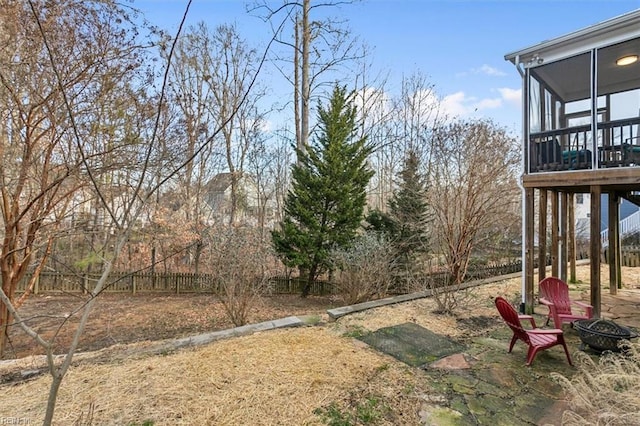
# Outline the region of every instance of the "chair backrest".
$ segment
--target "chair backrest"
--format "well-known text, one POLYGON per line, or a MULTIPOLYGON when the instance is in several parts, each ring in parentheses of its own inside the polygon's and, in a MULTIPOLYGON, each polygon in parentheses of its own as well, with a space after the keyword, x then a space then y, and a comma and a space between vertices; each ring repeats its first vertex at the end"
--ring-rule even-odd
POLYGON ((501 316, 505 322, 512 330, 515 336, 519 338, 529 344, 529 337, 525 330, 522 326, 517 312, 513 306, 505 299, 499 296, 495 300, 495 304, 501 316))
POLYGON ((556 277, 548 277, 539 282, 540 298, 544 297, 555 305, 557 314, 571 314, 571 301, 570 301, 568 285, 562 280, 556 277))

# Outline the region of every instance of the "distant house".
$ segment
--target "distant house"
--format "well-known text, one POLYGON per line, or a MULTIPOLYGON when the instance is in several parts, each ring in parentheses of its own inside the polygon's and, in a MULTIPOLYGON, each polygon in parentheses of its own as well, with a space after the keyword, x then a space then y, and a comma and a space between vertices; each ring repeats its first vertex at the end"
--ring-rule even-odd
MULTIPOLYGON (((588 240, 590 236, 590 217, 591 203, 590 194, 584 194, 580 193, 575 195, 575 222, 576 238, 583 240, 588 240)), ((620 237, 623 238, 629 235, 640 233, 640 207, 628 200, 622 199, 619 212, 620 222, 620 237)), ((608 246, 608 225, 609 221, 608 214, 608 194, 603 194, 601 203, 603 206, 601 210, 600 232, 603 246, 608 246)))
MULTIPOLYGON (((262 224, 267 227, 271 227, 275 219, 275 202, 263 193, 265 191, 260 191, 258 185, 253 177, 248 174, 243 174, 239 177, 237 191, 238 197, 235 215, 235 222, 255 226, 262 224)), ((213 223, 219 223, 228 224, 232 213, 232 173, 227 172, 217 174, 205 185, 203 201, 206 205, 208 220, 213 223)))

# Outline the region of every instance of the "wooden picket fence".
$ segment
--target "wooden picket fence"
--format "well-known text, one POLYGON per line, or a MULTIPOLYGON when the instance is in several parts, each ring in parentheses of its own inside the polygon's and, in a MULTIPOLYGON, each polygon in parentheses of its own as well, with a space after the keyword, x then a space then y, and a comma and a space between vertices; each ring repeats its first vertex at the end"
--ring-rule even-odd
MULTIPOLYGON (((622 266, 632 267, 636 267, 640 266, 640 247, 634 246, 621 247, 621 262, 622 266)), ((607 263, 608 265, 610 254, 608 246, 607 248, 603 250, 602 257, 602 262, 607 263)))
MULTIPOLYGON (((111 293, 173 293, 177 294, 186 293, 215 293, 218 289, 213 274, 177 273, 119 273, 115 272, 110 275, 109 283, 103 291, 111 293)), ((57 292, 80 293, 89 291, 94 287, 101 275, 95 274, 89 274, 81 275, 69 273, 45 271, 40 274, 32 292, 39 294, 57 292)), ((283 276, 270 278, 267 292, 271 294, 300 294, 304 285, 304 280, 283 276)), ((331 284, 325 281, 312 282, 310 294, 315 295, 330 294, 333 290, 331 284)), ((27 280, 23 280, 17 288, 17 292, 25 292, 27 280)))
MULTIPOLYGON (((109 283, 104 291, 112 293, 173 293, 177 294, 186 293, 213 293, 219 290, 216 285, 214 276, 210 274, 180 273, 161 273, 139 272, 134 273, 114 272, 109 279, 109 283)), ((98 274, 82 275, 69 273, 45 271, 41 273, 39 278, 33 290, 35 294, 58 292, 80 293, 90 291, 94 286, 99 278, 98 274)), ((521 271, 522 267, 520 259, 499 264, 485 265, 472 268, 468 272, 466 281, 493 277, 521 271)), ((300 294, 307 281, 298 277, 282 276, 275 276, 270 278, 266 293, 273 294, 300 294)), ((621 259, 623 266, 640 267, 640 247, 623 247, 621 259)), ((332 294, 338 291, 331 282, 319 280, 311 284, 310 295, 323 295, 332 294)), ((441 284, 446 285, 448 278, 445 272, 429 274, 428 278, 436 285, 441 284)), ((19 293, 24 292, 27 280, 25 280, 16 288, 19 293)), ((602 261, 608 263, 609 253, 605 248, 602 261)), ((401 288, 392 289, 392 293, 400 294, 407 291, 401 288)))
MULTIPOLYGON (((109 282, 104 291, 109 292, 126 292, 130 293, 147 292, 167 293, 212 292, 214 286, 213 275, 188 273, 123 273, 113 272, 109 278, 109 282)), ((82 275, 70 273, 43 271, 33 289, 34 293, 63 292, 87 292, 94 288, 100 276, 99 274, 86 274, 82 275)), ((25 291, 26 280, 18 287, 18 291, 25 291)))
MULTIPOLYGON (((187 293, 214 293, 219 291, 213 274, 178 273, 161 273, 141 272, 131 273, 115 272, 110 275, 109 283, 103 291, 111 293, 172 293, 176 294, 187 293)), ((40 276, 33 290, 35 294, 58 292, 79 293, 87 292, 94 288, 100 276, 96 274, 86 274, 82 275, 69 273, 44 271, 40 276)), ((479 266, 469 270, 467 276, 467 280, 487 278, 521 271, 521 260, 516 260, 505 263, 479 266)), ((300 294, 307 280, 298 277, 282 276, 275 276, 270 278, 266 293, 273 294, 300 294)), ((310 290, 310 295, 323 295, 332 294, 338 291, 334 285, 328 281, 320 280, 312 283, 310 290)), ((428 278, 437 284, 441 282, 443 286, 448 280, 446 273, 432 273, 428 278)), ((27 279, 18 286, 17 292, 24 292, 27 279)), ((391 293, 402 293, 405 289, 396 289, 391 293)))

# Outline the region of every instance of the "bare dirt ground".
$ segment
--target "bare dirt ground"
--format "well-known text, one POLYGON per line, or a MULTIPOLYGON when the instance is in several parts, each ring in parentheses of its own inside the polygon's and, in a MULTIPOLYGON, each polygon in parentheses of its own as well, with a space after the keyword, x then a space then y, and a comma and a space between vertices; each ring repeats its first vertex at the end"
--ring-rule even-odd
MULTIPOLYGON (((223 306, 214 296, 203 294, 142 294, 123 294, 103 294, 97 300, 78 349, 80 352, 97 350, 113 345, 173 338, 230 328, 234 326, 227 316, 223 306)), ((71 314, 86 301, 81 295, 65 294, 33 295, 19 311, 23 318, 40 333, 49 339, 56 333, 57 354, 66 351, 79 321, 78 315, 71 314)), ((334 300, 328 297, 312 296, 303 299, 298 295, 278 295, 259 298, 248 315, 248 324, 296 315, 326 315, 326 310, 336 306, 334 300)), ((45 353, 40 347, 18 327, 14 326, 9 332, 10 344, 3 359, 19 358, 45 353)))

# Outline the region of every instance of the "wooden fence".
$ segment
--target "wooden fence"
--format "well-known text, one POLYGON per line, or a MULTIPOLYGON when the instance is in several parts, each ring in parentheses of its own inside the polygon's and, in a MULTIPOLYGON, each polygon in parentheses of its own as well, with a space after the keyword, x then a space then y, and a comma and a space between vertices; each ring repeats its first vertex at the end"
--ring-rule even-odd
MULTIPOLYGON (((626 247, 621 247, 621 262, 622 266, 632 267, 636 267, 640 266, 640 247, 634 246, 630 246, 626 247)), ((602 252, 602 262, 609 264, 610 251, 608 247, 602 252)))
MULTIPOLYGON (((111 273, 109 282, 104 291, 112 293, 116 292, 139 293, 213 293, 219 290, 212 274, 176 273, 111 273)), ((42 272, 32 291, 36 294, 56 292, 62 292, 77 293, 90 291, 95 285, 101 276, 97 274, 85 275, 57 272, 42 272)), ((305 281, 297 278, 279 277, 273 277, 269 281, 266 291, 270 294, 301 294, 305 281)), ((330 294, 333 290, 332 284, 324 281, 312 282, 310 294, 317 295, 330 294)), ((23 280, 17 288, 17 292, 25 292, 27 280, 23 280)))
MULTIPOLYGON (((144 292, 170 292, 174 293, 203 292, 213 292, 213 276, 205 274, 181 273, 121 273, 113 272, 109 278, 109 284, 105 287, 105 292, 127 292, 131 293, 144 292)), ((90 274, 80 275, 71 273, 55 272, 42 272, 34 287, 34 293, 59 292, 85 292, 93 289, 99 278, 100 274, 90 274)), ((26 282, 22 282, 17 291, 24 291, 26 282)))
MULTIPOLYGON (((119 273, 113 272, 110 277, 104 292, 137 293, 213 293, 219 291, 213 274, 176 273, 119 273)), ((81 275, 69 273, 47 271, 42 272, 33 290, 35 294, 58 292, 80 293, 90 291, 101 277, 97 274, 81 275)), ((297 277, 277 276, 270 278, 266 291, 269 294, 300 294, 307 281, 297 277)), ((521 261, 517 261, 496 265, 479 266, 469 270, 467 280, 486 278, 521 271, 521 261)), ((334 293, 338 291, 331 282, 319 280, 311 284, 310 295, 324 295, 334 293)), ((437 285, 445 285, 448 278, 446 273, 435 273, 425 277, 437 285)), ((24 292, 27 279, 18 286, 17 292, 24 292)), ((406 289, 396 288, 392 293, 404 293, 406 289)))
MULTIPOLYGON (((104 292, 139 293, 212 293, 218 290, 216 286, 214 276, 210 274, 178 273, 112 273, 104 292)), ((84 292, 93 288, 100 275, 82 275, 58 272, 42 272, 34 288, 34 293, 38 294, 56 292, 68 292, 73 293, 84 292)), ((467 274, 466 281, 488 278, 521 271, 522 267, 520 259, 502 264, 483 265, 470 268, 467 274)), ((300 294, 307 281, 297 277, 278 276, 270 278, 266 293, 273 294, 300 294)), ((640 247, 623 247, 621 259, 623 266, 634 267, 640 267, 640 247)), ((335 293, 337 289, 328 281, 317 281, 311 284, 310 295, 323 295, 335 293)), ((445 272, 431 274, 424 278, 429 280, 435 285, 445 285, 448 281, 448 276, 445 272)), ((609 257, 609 252, 606 248, 603 252, 602 262, 608 263, 609 257)), ((18 287, 17 292, 25 292, 26 279, 18 287)), ((391 291, 397 294, 406 292, 404 288, 396 288, 391 291)))

